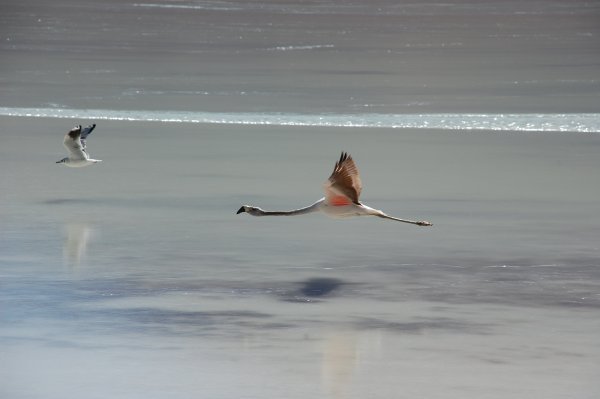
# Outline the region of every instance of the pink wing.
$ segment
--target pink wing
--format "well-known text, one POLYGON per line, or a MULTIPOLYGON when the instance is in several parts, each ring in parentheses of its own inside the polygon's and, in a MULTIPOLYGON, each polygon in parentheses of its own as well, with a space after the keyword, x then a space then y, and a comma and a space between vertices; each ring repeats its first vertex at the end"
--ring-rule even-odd
POLYGON ((343 206, 353 204, 351 203, 359 204, 359 197, 362 189, 362 185, 357 168, 351 156, 343 151, 340 158, 336 163, 333 172, 324 186, 326 200, 330 205, 337 206, 343 206))

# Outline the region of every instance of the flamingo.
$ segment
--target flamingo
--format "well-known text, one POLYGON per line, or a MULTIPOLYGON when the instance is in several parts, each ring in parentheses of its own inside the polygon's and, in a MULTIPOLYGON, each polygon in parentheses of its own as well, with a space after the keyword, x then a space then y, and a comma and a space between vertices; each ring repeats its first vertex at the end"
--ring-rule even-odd
POLYGON ((313 212, 320 211, 331 217, 338 218, 343 218, 355 216, 375 216, 400 222, 412 224, 420 226, 432 226, 432 223, 425 221, 415 221, 397 218, 388 215, 382 211, 375 209, 363 204, 358 200, 362 189, 362 185, 358 170, 351 156, 343 151, 340 158, 336 163, 332 173, 328 180, 324 183, 325 196, 309 206, 303 208, 287 211, 266 211, 258 207, 247 205, 240 207, 236 214, 247 213, 253 216, 288 216, 308 214, 313 212))
POLYGON ((96 126, 95 123, 83 129, 81 125, 77 125, 66 134, 62 143, 69 152, 69 156, 55 162, 70 167, 82 167, 90 165, 94 163, 102 162, 101 160, 91 159, 86 150, 86 140, 89 134, 93 131, 96 126))

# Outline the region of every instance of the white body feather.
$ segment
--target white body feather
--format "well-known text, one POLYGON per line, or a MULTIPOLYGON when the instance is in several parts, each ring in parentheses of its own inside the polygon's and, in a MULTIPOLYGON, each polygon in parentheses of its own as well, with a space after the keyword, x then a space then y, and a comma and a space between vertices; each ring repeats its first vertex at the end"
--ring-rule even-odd
POLYGON ((57 162, 69 167, 84 167, 95 163, 102 162, 101 160, 91 159, 86 150, 86 138, 97 125, 93 124, 82 130, 80 124, 66 134, 63 141, 63 145, 69 151, 69 156, 57 162))

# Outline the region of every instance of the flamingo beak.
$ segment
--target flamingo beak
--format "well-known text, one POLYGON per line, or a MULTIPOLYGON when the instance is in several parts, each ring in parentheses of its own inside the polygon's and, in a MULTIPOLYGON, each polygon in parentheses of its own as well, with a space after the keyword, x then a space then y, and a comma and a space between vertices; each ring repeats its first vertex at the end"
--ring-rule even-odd
POLYGON ((236 213, 237 214, 239 214, 247 211, 245 209, 243 205, 236 213))

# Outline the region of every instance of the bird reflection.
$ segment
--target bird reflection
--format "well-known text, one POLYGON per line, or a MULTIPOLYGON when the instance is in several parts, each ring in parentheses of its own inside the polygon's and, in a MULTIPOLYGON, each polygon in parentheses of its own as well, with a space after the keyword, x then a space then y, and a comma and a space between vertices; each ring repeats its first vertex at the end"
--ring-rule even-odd
POLYGON ((322 367, 322 378, 324 387, 328 392, 330 397, 336 399, 347 397, 349 393, 348 390, 352 383, 358 361, 358 339, 355 332, 347 332, 331 334, 325 339, 325 345, 323 350, 322 367))
POLYGON ((67 266, 73 270, 78 269, 85 257, 89 242, 93 235, 93 230, 89 225, 80 223, 71 223, 66 225, 66 238, 63 249, 64 261, 67 266))

